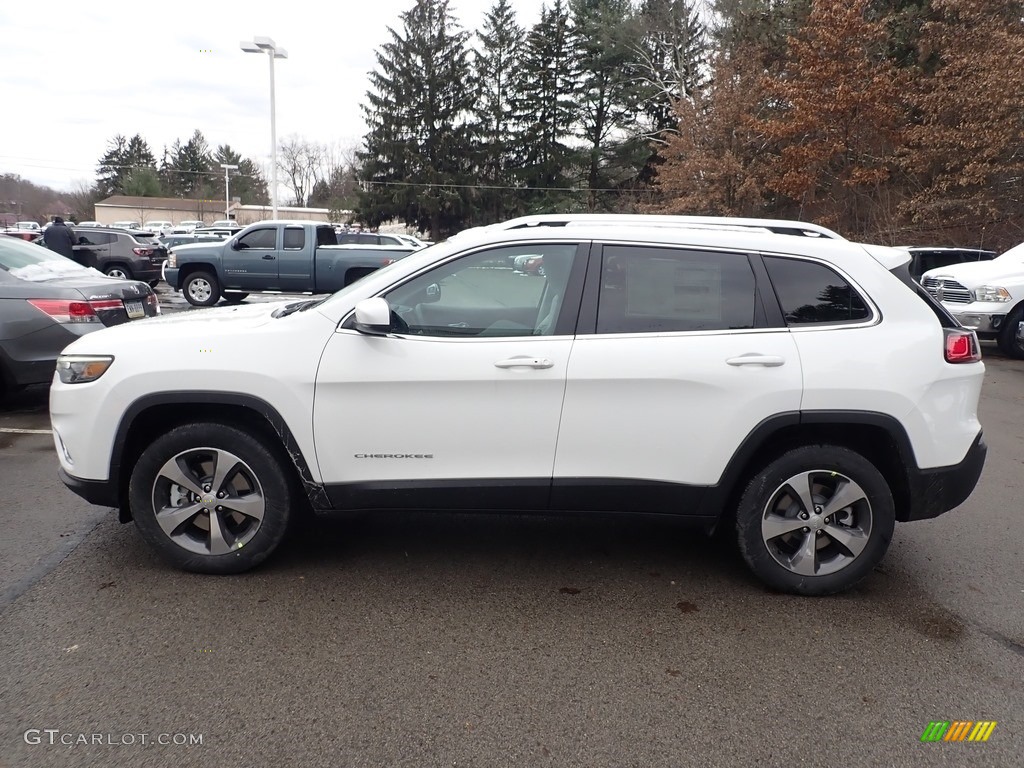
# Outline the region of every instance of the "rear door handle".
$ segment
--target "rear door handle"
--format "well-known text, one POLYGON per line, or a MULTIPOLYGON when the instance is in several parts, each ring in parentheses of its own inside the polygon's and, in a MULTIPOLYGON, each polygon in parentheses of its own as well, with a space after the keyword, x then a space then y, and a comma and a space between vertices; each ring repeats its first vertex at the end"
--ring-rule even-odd
POLYGON ((546 358, 515 357, 498 361, 493 364, 497 367, 502 368, 526 367, 537 369, 545 369, 553 367, 555 363, 551 360, 546 358))
POLYGON ((725 360, 727 364, 733 366, 758 365, 768 367, 775 367, 782 366, 785 362, 785 358, 780 356, 762 355, 751 353, 725 360))
POLYGON ((267 254, 262 257, 265 260, 275 260, 276 256, 272 254, 267 254))

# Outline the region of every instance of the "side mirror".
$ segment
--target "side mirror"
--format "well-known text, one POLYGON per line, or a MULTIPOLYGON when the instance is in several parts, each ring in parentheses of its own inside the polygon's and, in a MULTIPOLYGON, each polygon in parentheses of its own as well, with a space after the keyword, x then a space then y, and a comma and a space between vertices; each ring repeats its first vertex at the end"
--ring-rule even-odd
POLYGON ((239 243, 238 239, 231 239, 229 242, 229 247, 233 250, 239 250, 239 243))
POLYGON ((355 329, 362 333, 370 335, 387 335, 391 330, 391 310, 386 300, 380 297, 365 299, 357 303, 355 307, 355 329))

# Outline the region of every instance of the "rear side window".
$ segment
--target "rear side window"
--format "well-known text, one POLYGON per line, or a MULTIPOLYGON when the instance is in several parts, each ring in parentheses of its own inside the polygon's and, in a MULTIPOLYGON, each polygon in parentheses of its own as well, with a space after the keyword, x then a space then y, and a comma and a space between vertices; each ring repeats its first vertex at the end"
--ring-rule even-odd
POLYGON ((300 250, 304 248, 305 242, 305 232, 303 228, 299 227, 289 228, 284 229, 283 248, 287 250, 300 250))
POLYGON ((115 240, 116 236, 111 233, 82 230, 76 230, 75 234, 79 239, 79 243, 85 245, 106 245, 111 243, 115 240))
POLYGON ((813 261, 775 257, 763 257, 766 267, 788 325, 829 324, 864 321, 870 317, 870 311, 862 298, 843 277, 827 266, 813 261))
POLYGON ((639 246, 604 246, 596 333, 630 333, 740 329, 753 328, 755 323, 755 278, 746 254, 701 252, 681 249, 651 248, 639 246))

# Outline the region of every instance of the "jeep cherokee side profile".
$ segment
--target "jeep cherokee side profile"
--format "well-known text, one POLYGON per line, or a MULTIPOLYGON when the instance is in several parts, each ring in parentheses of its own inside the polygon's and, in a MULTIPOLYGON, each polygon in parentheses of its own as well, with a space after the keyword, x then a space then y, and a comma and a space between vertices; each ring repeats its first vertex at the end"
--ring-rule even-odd
POLYGON ((656 226, 640 218, 538 217, 533 225, 483 228, 412 254, 325 298, 211 310, 150 320, 91 334, 72 344, 59 361, 49 405, 63 481, 92 503, 113 506, 173 565, 219 575, 251 569, 273 554, 297 510, 466 510, 660 513, 685 516, 708 529, 731 527, 751 571, 773 589, 808 595, 832 594, 858 583, 885 554, 896 522, 932 518, 963 503, 980 477, 986 450, 976 412, 984 370, 977 339, 909 277, 905 251, 857 244, 792 223, 658 217, 656 226), (522 275, 510 266, 523 253, 541 259, 537 275, 522 275))

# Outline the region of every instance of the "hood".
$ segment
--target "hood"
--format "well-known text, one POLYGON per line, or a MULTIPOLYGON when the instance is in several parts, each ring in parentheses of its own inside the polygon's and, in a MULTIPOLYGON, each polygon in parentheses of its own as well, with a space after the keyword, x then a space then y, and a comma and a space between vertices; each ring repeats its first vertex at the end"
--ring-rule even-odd
POLYGON ((939 278, 952 279, 970 289, 1010 278, 1018 282, 1024 281, 1024 251, 1019 251, 1015 248, 990 261, 971 262, 941 267, 925 272, 922 276, 922 281, 926 278, 939 278))
POLYGON ((214 338, 221 340, 234 336, 245 335, 266 324, 281 322, 271 317, 271 313, 282 305, 293 302, 283 301, 182 312, 144 319, 91 333, 74 342, 67 351, 81 353, 112 353, 127 348, 134 350, 150 349, 154 355, 172 355, 175 349, 182 346, 192 347, 208 345, 214 338))

